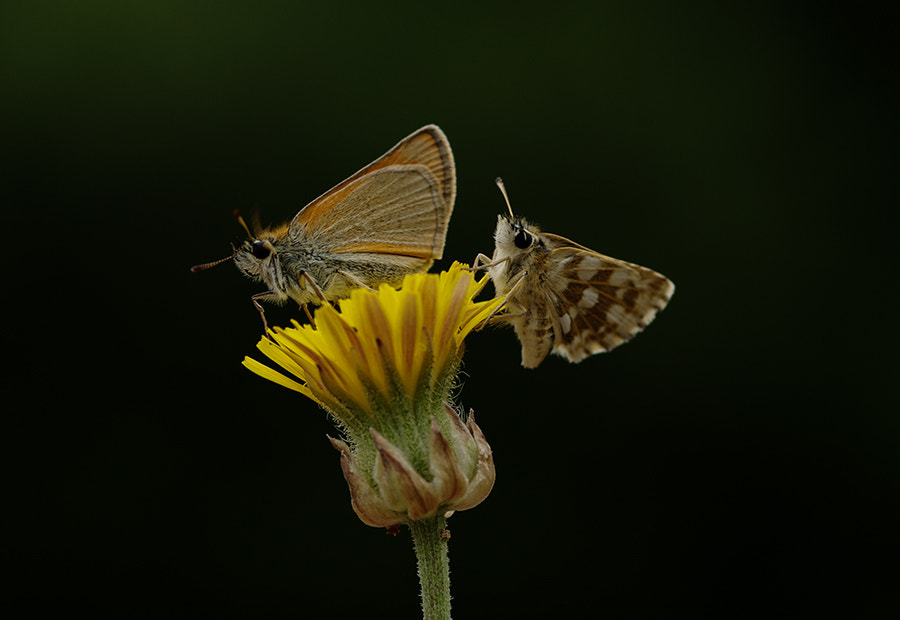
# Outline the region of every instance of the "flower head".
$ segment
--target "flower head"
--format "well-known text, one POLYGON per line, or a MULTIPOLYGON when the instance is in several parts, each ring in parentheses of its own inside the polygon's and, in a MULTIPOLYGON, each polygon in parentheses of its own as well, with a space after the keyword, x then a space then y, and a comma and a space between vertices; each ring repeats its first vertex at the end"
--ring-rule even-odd
POLYGON ((360 471, 357 457, 347 444, 338 439, 330 438, 333 445, 341 454, 341 467, 350 488, 352 507, 363 522, 374 527, 391 527, 410 520, 417 520, 437 515, 442 510, 458 511, 474 507, 486 498, 493 486, 495 472, 491 450, 475 421, 473 412, 469 411, 467 423, 463 423, 457 413, 447 405, 445 412, 453 430, 449 441, 443 434, 436 419, 432 421, 429 440, 430 456, 429 479, 419 474, 398 447, 373 430, 371 432, 377 451, 372 473, 375 485, 360 471))
POLYGON ((479 281, 459 263, 454 263, 447 272, 406 276, 399 289, 383 284, 378 291, 358 289, 336 309, 326 303, 315 312, 315 327, 294 323, 293 328, 274 328, 257 345, 263 354, 299 380, 292 379, 253 359, 246 358, 243 365, 263 377, 304 394, 331 412, 348 441, 332 440, 342 455, 342 466, 351 490, 354 508, 366 524, 387 526, 436 514, 439 509, 462 509, 474 506, 488 494, 494 478, 490 449, 472 417, 465 425, 455 411, 444 406, 461 360, 463 341, 468 334, 481 327, 502 303, 502 299, 474 302, 488 278, 479 281))

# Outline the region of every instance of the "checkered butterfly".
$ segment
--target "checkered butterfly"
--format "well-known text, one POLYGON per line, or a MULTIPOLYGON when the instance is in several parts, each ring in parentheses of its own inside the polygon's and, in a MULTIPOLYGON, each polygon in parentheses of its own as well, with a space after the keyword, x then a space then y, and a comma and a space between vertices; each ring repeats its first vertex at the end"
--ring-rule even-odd
MULTIPOLYGON (((495 232, 495 251, 491 259, 481 253, 476 259, 475 268, 486 268, 498 294, 506 296, 506 310, 495 319, 512 325, 522 345, 522 365, 534 369, 552 352, 576 363, 591 355, 608 351, 626 342, 645 328, 666 305, 674 292, 674 284, 661 274, 638 265, 602 255, 563 237, 543 232, 513 214, 510 206, 510 218, 500 214, 495 232)), ((509 202, 502 180, 497 180, 509 207, 509 202)))

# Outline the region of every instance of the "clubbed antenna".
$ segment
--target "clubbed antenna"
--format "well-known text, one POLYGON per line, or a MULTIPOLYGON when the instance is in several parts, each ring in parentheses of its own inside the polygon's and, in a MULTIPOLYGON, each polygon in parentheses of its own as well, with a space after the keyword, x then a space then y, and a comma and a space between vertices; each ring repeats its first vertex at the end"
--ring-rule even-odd
POLYGON ((497 177, 495 181, 499 188, 505 200, 512 218, 515 219, 515 216, 512 210, 511 206, 506 190, 505 186, 501 178, 497 177))

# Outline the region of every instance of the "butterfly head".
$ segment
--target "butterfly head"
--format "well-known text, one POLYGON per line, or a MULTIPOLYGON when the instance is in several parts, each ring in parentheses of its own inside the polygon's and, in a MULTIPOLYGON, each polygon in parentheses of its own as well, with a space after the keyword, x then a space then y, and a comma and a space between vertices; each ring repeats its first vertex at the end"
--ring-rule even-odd
POLYGON ((271 271, 270 264, 279 262, 276 257, 277 253, 275 246, 278 237, 277 232, 261 231, 254 234, 237 211, 235 211, 235 217, 248 236, 248 240, 237 247, 232 244, 232 254, 225 258, 192 267, 193 272, 203 271, 227 261, 233 259, 238 269, 248 277, 267 282, 266 273, 271 271))
POLYGON ((286 234, 286 225, 273 229, 262 229, 258 222, 254 220, 253 231, 236 211, 235 216, 249 238, 234 250, 233 258, 236 266, 243 274, 252 279, 265 283, 276 297, 281 298, 285 297, 285 284, 277 249, 279 242, 286 234))
POLYGON ((263 274, 268 270, 269 266, 277 254, 271 241, 264 239, 256 239, 246 241, 237 248, 234 255, 234 260, 238 269, 248 277, 258 279, 263 279, 263 274))
POLYGON ((503 214, 499 215, 494 237, 495 241, 495 251, 494 260, 508 258, 528 252, 536 245, 543 245, 539 231, 524 220, 514 215, 503 180, 498 177, 495 181, 501 192, 509 210, 509 217, 503 214))
POLYGON ((521 218, 517 217, 511 218, 500 214, 494 236, 495 247, 501 256, 510 256, 530 251, 533 247, 543 245, 539 230, 521 218))
POLYGON ((257 238, 248 240, 235 249, 234 260, 236 266, 243 274, 252 279, 265 283, 274 294, 285 291, 285 285, 276 245, 277 239, 273 236, 264 234, 257 238))

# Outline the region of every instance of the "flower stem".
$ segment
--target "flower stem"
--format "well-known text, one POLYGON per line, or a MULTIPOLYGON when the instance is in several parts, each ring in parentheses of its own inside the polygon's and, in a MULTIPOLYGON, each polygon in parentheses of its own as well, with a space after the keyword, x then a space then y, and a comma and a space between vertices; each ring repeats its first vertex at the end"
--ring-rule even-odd
POLYGON ((448 547, 444 531, 446 520, 443 514, 435 517, 408 522, 418 563, 418 572, 420 580, 423 615, 424 620, 449 620, 451 616, 448 547))

